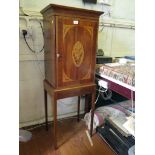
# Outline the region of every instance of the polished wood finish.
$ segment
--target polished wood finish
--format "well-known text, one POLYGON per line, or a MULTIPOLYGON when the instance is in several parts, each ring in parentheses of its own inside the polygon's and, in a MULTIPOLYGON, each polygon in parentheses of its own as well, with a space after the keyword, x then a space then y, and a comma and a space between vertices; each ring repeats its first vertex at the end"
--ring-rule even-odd
MULTIPOLYGON (((40 12, 43 14, 44 22, 43 21, 44 27, 45 53, 45 78, 44 82, 45 98, 45 102, 47 102, 47 93, 49 93, 52 99, 51 101, 53 111, 54 125, 54 145, 57 149, 57 100, 63 98, 75 96, 79 96, 78 99, 77 113, 78 117, 77 119, 79 122, 80 102, 80 95, 91 95, 91 107, 92 109, 90 133, 92 135, 93 122, 96 86, 95 85, 95 67, 96 61, 97 39, 98 29, 99 17, 103 12, 64 6, 52 4, 49 5, 40 12)), ((47 103, 45 103, 46 129, 48 121, 47 118, 47 103)))
MULTIPOLYGON (((92 84, 87 85, 83 85, 71 87, 67 87, 63 89, 57 88, 57 89, 52 87, 45 79, 44 81, 44 89, 46 93, 44 94, 46 95, 45 98, 46 98, 45 103, 46 101, 45 105, 47 105, 47 91, 50 96, 51 96, 52 100, 51 101, 53 112, 53 119, 54 125, 53 129, 54 137, 54 145, 56 149, 58 148, 57 141, 57 100, 60 99, 68 97, 75 96, 75 93, 77 96, 81 96, 87 94, 91 94, 92 96, 92 102, 91 100, 92 106, 91 104, 92 110, 92 120, 93 120, 95 104, 95 99, 96 85, 92 83, 92 84)), ((78 97, 78 118, 77 118, 79 121, 80 103, 80 97, 78 97)), ((92 127, 93 121, 91 121, 90 134, 92 137, 92 133, 93 125, 92 127)), ((45 113, 46 119, 46 129, 48 125, 47 118, 47 114, 45 113)), ((47 106, 45 106, 46 110, 44 111, 46 112, 48 111, 47 108, 47 106)))
POLYGON ((51 97, 56 96, 57 99, 68 98, 66 97, 78 96, 88 94, 92 94, 92 92, 95 93, 96 89, 96 85, 95 83, 91 83, 86 85, 82 85, 69 87, 66 87, 62 89, 60 88, 53 88, 46 79, 45 81, 44 79, 44 87, 46 92, 47 90, 47 92, 51 97), (75 94, 76 92, 76 95, 75 94))
POLYGON ((22 142, 19 143, 19 155, 115 155, 115 154, 111 148, 99 137, 96 134, 92 137, 93 145, 92 147, 89 142, 85 132, 86 128, 85 127, 84 122, 80 121, 79 123, 76 123, 76 116, 75 118, 64 120, 60 120, 58 123, 58 137, 60 141, 61 145, 57 150, 54 149, 53 140, 53 135, 51 131, 51 125, 49 125, 49 130, 45 132, 44 127, 42 127, 36 128, 30 132, 32 132, 32 139, 26 143, 22 142), (69 129, 72 128, 72 130, 69 129), (62 130, 63 127, 63 132, 62 130))
POLYGON ((79 119, 80 113, 80 100, 81 98, 82 97, 78 96, 78 106, 77 119, 78 123, 80 119, 80 117, 79 119))
POLYGON ((61 87, 77 85, 81 85, 94 82, 95 76, 96 53, 97 47, 97 35, 98 29, 99 17, 103 12, 88 10, 76 8, 57 5, 51 4, 41 11, 43 15, 44 20, 43 25, 44 23, 44 29, 45 51, 45 79, 54 87, 61 87))
POLYGON ((92 10, 87 10, 82 8, 78 8, 65 6, 54 4, 50 4, 47 6, 42 10, 41 9, 41 13, 45 15, 46 16, 60 16, 64 15, 62 16, 81 17, 79 18, 85 17, 86 19, 86 17, 90 19, 98 19, 98 18, 103 12, 92 10))
POLYGON ((89 21, 85 19, 71 18, 63 17, 63 19, 59 18, 58 21, 58 26, 59 24, 60 28, 58 31, 58 54, 60 55, 58 59, 58 79, 57 83, 58 87, 62 87, 64 86, 82 84, 94 82, 94 77, 95 63, 94 59, 96 54, 96 46, 97 26, 97 21, 89 21), (74 23, 74 20, 78 22, 78 26, 74 26, 73 21, 74 23), (62 43, 63 40, 63 45, 62 43))

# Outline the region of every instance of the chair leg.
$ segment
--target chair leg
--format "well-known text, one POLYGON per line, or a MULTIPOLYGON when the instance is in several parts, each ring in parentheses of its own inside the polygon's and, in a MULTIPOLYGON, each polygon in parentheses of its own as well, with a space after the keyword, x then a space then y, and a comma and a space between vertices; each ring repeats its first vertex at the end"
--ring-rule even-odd
POLYGON ((77 120, 79 123, 80 117, 79 119, 80 115, 80 96, 78 96, 78 105, 77 116, 77 120))
POLYGON ((47 100, 47 92, 44 88, 44 97, 45 111, 45 119, 46 129, 48 132, 48 113, 47 100))

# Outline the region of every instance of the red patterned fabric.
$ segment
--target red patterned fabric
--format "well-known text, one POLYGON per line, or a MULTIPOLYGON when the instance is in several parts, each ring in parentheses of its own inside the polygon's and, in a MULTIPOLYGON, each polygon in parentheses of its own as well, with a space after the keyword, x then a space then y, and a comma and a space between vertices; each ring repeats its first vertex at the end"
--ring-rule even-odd
POLYGON ((99 73, 113 78, 116 80, 117 80, 132 86, 135 86, 135 67, 134 63, 124 64, 114 65, 114 63, 110 63, 112 64, 107 64, 107 65, 105 64, 100 67, 99 68, 99 73))

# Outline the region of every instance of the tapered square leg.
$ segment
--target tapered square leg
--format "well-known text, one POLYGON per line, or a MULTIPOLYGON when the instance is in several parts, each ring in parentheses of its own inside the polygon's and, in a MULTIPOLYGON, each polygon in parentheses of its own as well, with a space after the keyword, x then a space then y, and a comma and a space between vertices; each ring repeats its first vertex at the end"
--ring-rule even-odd
POLYGON ((94 117, 95 103, 95 93, 92 93, 91 106, 91 119, 90 130, 90 134, 92 137, 93 129, 93 121, 94 117))
POLYGON ((85 114, 89 112, 89 98, 90 94, 86 94, 85 97, 85 114))
POLYGON ((45 118, 46 130, 48 130, 48 113, 47 100, 47 93, 45 89, 44 90, 44 97, 45 111, 45 118))
POLYGON ((54 148, 57 149, 58 148, 57 143, 57 100, 55 95, 53 95, 52 98, 51 102, 52 101, 51 105, 52 103, 53 115, 53 129, 54 143, 54 148))
POLYGON ((80 119, 80 117, 79 119, 80 115, 80 98, 82 97, 78 96, 78 105, 77 118, 78 123, 80 119))

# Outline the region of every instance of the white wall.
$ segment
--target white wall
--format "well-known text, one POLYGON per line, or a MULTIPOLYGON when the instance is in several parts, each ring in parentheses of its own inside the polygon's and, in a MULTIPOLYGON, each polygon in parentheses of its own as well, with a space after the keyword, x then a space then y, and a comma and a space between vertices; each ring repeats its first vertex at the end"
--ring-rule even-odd
MULTIPOLYGON (((20 123, 20 127, 34 124, 44 122, 44 113, 43 90, 43 84, 42 82, 44 78, 44 52, 38 53, 38 51, 43 47, 43 40, 41 28, 37 18, 41 20, 41 16, 25 17, 20 16, 19 25, 20 28, 28 27, 32 28, 33 37, 28 37, 27 40, 30 45, 36 51, 36 54, 30 51, 25 43, 22 35, 20 35, 19 44, 20 71, 19 69, 20 77, 20 82, 19 80, 20 88, 19 108, 20 123)), ((102 9, 106 10, 111 9, 111 16, 103 16, 100 20, 105 22, 122 23, 127 25, 134 24, 134 0, 127 0, 123 1, 119 0, 111 0, 111 6, 91 5, 83 5, 82 0, 46 0, 42 1, 42 0, 31 1, 25 0, 20 0, 20 4, 23 8, 26 13, 36 14, 47 5, 50 3, 53 3, 77 7, 81 7, 89 9, 102 10, 102 9)), ((99 32, 98 43, 98 48, 102 48, 106 54, 104 55, 115 56, 134 55, 134 30, 125 28, 104 27, 102 31, 103 32, 99 32)), ((59 117, 65 117, 75 115, 77 110, 77 97, 65 99, 58 101, 58 111, 59 117), (63 102, 65 104, 60 104, 63 102)), ((48 96, 49 115, 49 119, 52 120, 51 105, 51 101, 48 96)), ((82 104, 81 111, 82 112, 85 104, 82 104)), ((102 29, 102 27, 99 28, 102 29)))
MULTIPOLYGON (((105 53, 105 55, 115 57, 120 57, 126 55, 134 55, 135 39, 135 31, 134 29, 130 29, 130 26, 134 26, 135 20, 134 22, 135 16, 135 12, 134 7, 135 1, 133 0, 124 0, 126 1, 118 0, 111 0, 111 4, 113 4, 110 6, 111 14, 109 18, 104 18, 106 17, 101 18, 101 21, 104 23, 115 23, 116 25, 116 27, 112 26, 113 27, 107 27, 105 26, 102 31, 103 32, 99 32, 99 37, 98 48, 102 48, 105 53), (118 28, 117 25, 120 24, 127 28, 118 28)), ((99 28, 102 29, 102 27, 99 28)))
POLYGON ((133 29, 119 28, 109 27, 105 27, 102 32, 99 32, 98 37, 99 41, 98 46, 98 48, 102 48, 105 54, 105 55, 115 57, 119 57, 127 55, 134 55, 134 39, 135 39, 134 35, 134 31, 133 29))

